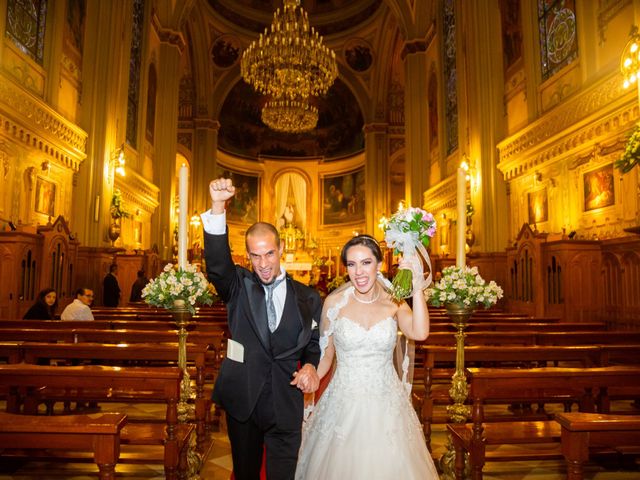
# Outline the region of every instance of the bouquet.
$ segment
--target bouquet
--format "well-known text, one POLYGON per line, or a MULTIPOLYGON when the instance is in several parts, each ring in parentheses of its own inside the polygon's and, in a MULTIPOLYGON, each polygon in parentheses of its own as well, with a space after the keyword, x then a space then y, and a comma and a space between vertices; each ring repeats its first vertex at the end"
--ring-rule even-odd
POLYGON ((195 313, 195 303, 211 305, 213 301, 212 288, 203 273, 199 272, 196 266, 188 264, 185 270, 175 268, 174 264, 167 264, 162 273, 147 284, 142 291, 142 297, 147 304, 168 309, 173 308, 175 300, 183 300, 191 313, 195 313))
POLYGON ((120 190, 116 189, 113 193, 110 206, 110 213, 111 217, 115 219, 122 218, 128 218, 131 216, 128 212, 124 210, 123 205, 122 194, 120 190))
POLYGON ((442 269, 442 278, 427 290, 427 299, 431 305, 437 307, 447 304, 456 304, 468 307, 472 307, 482 303, 486 309, 497 302, 497 300, 503 297, 503 289, 492 280, 487 284, 483 278, 479 275, 477 267, 465 267, 450 266, 442 269))
MULTIPOLYGON (((428 254, 426 250, 436 230, 436 223, 433 215, 419 208, 411 207, 397 211, 390 219, 383 221, 383 229, 385 233, 385 240, 389 246, 394 248, 395 252, 407 256, 419 254, 423 257, 430 269, 431 268, 428 254)), ((392 297, 398 301, 411 296, 413 289, 413 280, 411 270, 401 269, 394 277, 391 288, 392 297)))

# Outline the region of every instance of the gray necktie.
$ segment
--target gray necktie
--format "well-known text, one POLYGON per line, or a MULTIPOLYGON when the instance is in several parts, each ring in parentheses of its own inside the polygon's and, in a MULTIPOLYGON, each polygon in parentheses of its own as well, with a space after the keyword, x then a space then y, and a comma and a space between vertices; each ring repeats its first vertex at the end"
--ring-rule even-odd
POLYGON ((276 330, 277 326, 277 317, 275 308, 273 300, 273 292, 276 287, 286 279, 286 275, 280 279, 275 281, 270 284, 264 285, 267 291, 266 303, 267 311, 268 327, 272 333, 276 330))

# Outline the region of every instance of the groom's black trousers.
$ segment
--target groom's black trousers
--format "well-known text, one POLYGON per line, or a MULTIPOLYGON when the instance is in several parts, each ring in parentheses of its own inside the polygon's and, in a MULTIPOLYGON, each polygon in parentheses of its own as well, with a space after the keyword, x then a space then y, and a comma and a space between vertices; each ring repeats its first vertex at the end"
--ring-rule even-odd
POLYGON ((228 435, 231 443, 234 474, 235 480, 259 480, 264 447, 266 447, 266 464, 267 480, 293 480, 301 441, 301 429, 293 431, 279 429, 276 424, 276 418, 271 385, 269 381, 263 388, 254 411, 246 422, 240 422, 226 414, 228 435))

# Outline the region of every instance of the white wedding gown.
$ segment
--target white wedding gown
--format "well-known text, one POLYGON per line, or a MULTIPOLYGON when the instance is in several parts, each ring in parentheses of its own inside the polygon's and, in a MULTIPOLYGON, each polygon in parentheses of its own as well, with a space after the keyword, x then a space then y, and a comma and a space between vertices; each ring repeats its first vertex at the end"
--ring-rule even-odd
POLYGON ((438 479, 438 475, 425 441, 421 426, 404 387, 392 363, 398 329, 395 319, 390 317, 381 320, 368 329, 339 314, 350 292, 346 290, 344 300, 328 311, 337 359, 337 367, 329 384, 304 426, 302 443, 296 473, 296 480, 412 480, 438 479))

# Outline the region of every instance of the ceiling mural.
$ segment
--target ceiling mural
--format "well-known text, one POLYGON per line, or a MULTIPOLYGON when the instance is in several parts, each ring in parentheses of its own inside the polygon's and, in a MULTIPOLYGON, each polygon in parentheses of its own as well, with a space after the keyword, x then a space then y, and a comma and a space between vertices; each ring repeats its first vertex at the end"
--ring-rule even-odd
MULTIPOLYGON (((311 24, 320 35, 329 35, 345 31, 368 20, 371 16, 375 14, 383 2, 382 0, 317 0, 310 2, 302 0, 300 5, 309 14, 311 24)), ((217 15, 238 26, 256 32, 261 32, 270 25, 276 8, 282 8, 282 2, 275 2, 271 0, 208 0, 209 4, 217 15)))
POLYGON ((232 154, 256 159, 261 156, 310 157, 338 158, 358 153, 364 150, 363 116, 355 98, 347 86, 339 78, 324 97, 319 98, 315 104, 319 111, 318 127, 308 133, 290 134, 275 131, 268 128, 261 122, 261 109, 267 98, 256 92, 242 80, 238 81, 226 98, 220 113, 219 148, 232 154))

